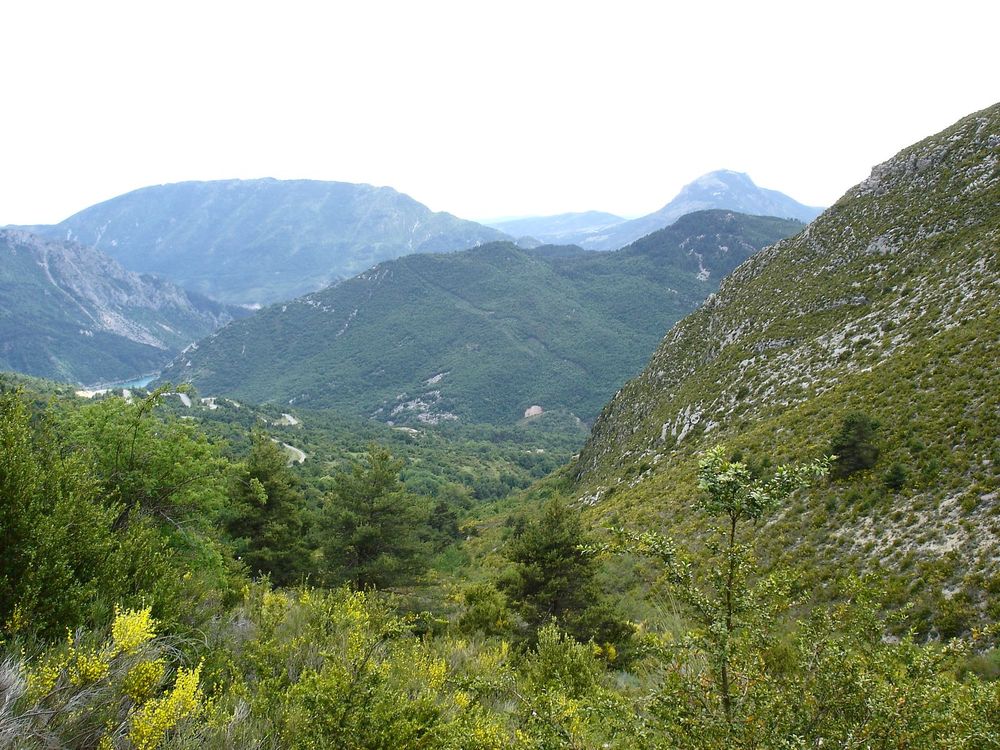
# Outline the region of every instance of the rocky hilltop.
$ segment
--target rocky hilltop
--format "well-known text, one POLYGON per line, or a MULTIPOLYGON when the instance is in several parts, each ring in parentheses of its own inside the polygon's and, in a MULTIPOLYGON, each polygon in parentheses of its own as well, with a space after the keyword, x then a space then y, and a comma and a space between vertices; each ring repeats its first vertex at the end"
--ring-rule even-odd
POLYGON ((698 454, 716 443, 778 459, 812 457, 828 451, 848 414, 860 412, 876 426, 877 462, 866 470, 834 482, 774 525, 775 554, 814 555, 826 560, 858 559, 900 569, 946 555, 949 598, 965 572, 998 569, 1000 494, 1000 379, 996 367, 1000 337, 1000 259, 1000 108, 1000 104, 970 116, 884 162, 804 231, 759 253, 735 270, 701 308, 671 329, 641 375, 627 384, 605 408, 574 468, 586 501, 608 513, 625 506, 684 525, 679 489, 690 478, 698 454))
POLYGON ((596 231, 576 240, 585 248, 597 250, 612 250, 623 246, 649 233, 673 223, 682 216, 697 211, 713 209, 724 209, 752 215, 773 216, 809 222, 821 213, 822 209, 801 204, 779 191, 762 188, 756 185, 747 174, 726 170, 719 170, 704 175, 683 187, 676 197, 660 209, 650 214, 596 231))

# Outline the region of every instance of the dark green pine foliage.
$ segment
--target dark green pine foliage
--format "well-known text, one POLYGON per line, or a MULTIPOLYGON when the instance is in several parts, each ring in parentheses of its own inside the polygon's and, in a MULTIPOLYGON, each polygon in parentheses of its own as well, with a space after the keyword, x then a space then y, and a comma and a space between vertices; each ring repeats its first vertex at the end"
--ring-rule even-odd
MULTIPOLYGON (((461 538, 460 520, 463 514, 473 507, 473 497, 468 488, 456 483, 445 483, 428 492, 417 492, 432 497, 427 520, 428 529, 427 536, 433 550, 437 552, 454 543, 461 538)), ((406 482, 405 473, 401 478, 406 482)), ((421 456, 421 464, 426 463, 421 456)))
POLYGON ((596 559, 585 549, 592 541, 584 528, 581 516, 558 498, 553 498, 545 504, 538 519, 531 523, 509 543, 506 554, 513 564, 513 569, 500 585, 517 606, 529 629, 531 639, 540 628, 554 619, 566 632, 582 642, 592 640, 600 644, 610 643, 619 648, 627 643, 631 635, 631 627, 623 621, 602 595, 595 579, 598 569, 596 559))
POLYGON ((428 521, 430 529, 436 534, 435 546, 440 548, 460 537, 459 516, 457 508, 444 499, 439 499, 433 504, 428 521))
POLYGON ((326 565, 326 578, 330 584, 348 582, 360 589, 392 587, 410 582, 426 568, 427 545, 421 537, 428 527, 428 512, 420 499, 404 490, 399 475, 404 463, 396 459, 383 447, 371 445, 363 463, 355 463, 350 471, 339 473, 335 486, 325 501, 321 523, 322 543, 326 565))
POLYGON ((304 540, 305 522, 304 497, 287 465, 287 457, 278 444, 261 432, 255 430, 251 436, 251 448, 245 463, 234 482, 233 497, 236 514, 227 524, 229 533, 236 541, 237 553, 253 573, 267 575, 275 585, 286 585, 297 581, 307 572, 309 551, 304 540))
MULTIPOLYGON (((877 421, 863 412, 851 412, 844 417, 840 430, 831 442, 830 453, 836 457, 833 466, 833 476, 843 478, 860 471, 874 467, 880 455, 880 449, 877 443, 877 432, 879 425, 877 421)), ((898 479, 898 473, 888 478, 887 484, 894 486, 898 479)))

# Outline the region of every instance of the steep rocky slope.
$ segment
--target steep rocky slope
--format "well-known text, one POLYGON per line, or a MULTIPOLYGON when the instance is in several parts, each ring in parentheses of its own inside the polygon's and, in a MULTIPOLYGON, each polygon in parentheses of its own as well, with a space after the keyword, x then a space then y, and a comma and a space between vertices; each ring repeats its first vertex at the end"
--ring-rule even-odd
POLYGON ((828 450, 847 413, 861 411, 879 424, 876 443, 881 452, 876 466, 816 490, 772 524, 768 534, 775 556, 910 571, 906 585, 920 587, 935 579, 934 595, 951 602, 958 591, 970 607, 984 595, 966 575, 1000 570, 1000 379, 996 366, 1000 352, 1000 105, 995 105, 907 149, 880 166, 799 235, 776 244, 741 265, 700 309, 671 329, 641 375, 627 384, 605 408, 575 466, 581 495, 601 515, 617 512, 693 532, 699 523, 684 506, 698 453, 721 442, 735 450, 780 459, 813 457, 828 450))
POLYGON ((225 328, 179 358, 163 378, 193 381, 203 393, 228 395, 245 400, 291 402, 309 408, 328 407, 392 422, 454 420, 508 424, 520 419, 529 406, 568 411, 590 420, 616 388, 642 366, 667 326, 698 305, 728 271, 763 246, 802 229, 801 223, 716 211, 693 215, 617 253, 598 254, 571 247, 544 247, 528 251, 505 242, 447 255, 416 255, 383 263, 362 275, 290 302, 276 305, 225 328))
POLYGON ((180 349, 232 319, 234 310, 155 278, 128 272, 112 259, 98 251, 68 242, 51 242, 19 230, 0 230, 0 368, 71 382, 93 382, 126 378, 154 370, 166 364, 180 349))
POLYGON ((238 304, 269 303, 319 289, 338 279, 352 276, 382 261, 410 253, 452 251, 507 237, 499 231, 443 213, 436 213, 409 197, 390 188, 338 182, 263 179, 181 183, 146 187, 88 208, 54 226, 30 228, 49 237, 70 239, 101 249, 133 271, 156 274, 211 297, 238 304))

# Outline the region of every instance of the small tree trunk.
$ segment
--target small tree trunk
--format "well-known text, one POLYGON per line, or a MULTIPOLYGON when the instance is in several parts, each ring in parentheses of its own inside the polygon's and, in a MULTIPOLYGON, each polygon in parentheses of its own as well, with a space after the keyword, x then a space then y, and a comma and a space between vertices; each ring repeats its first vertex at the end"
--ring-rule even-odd
POLYGON ((722 701, 728 728, 732 730, 733 715, 731 689, 729 673, 729 661, 731 636, 734 629, 733 618, 733 591, 736 565, 735 552, 735 536, 738 517, 734 514, 730 514, 730 523, 729 543, 727 552, 728 556, 728 567, 725 591, 725 639, 723 645, 721 657, 721 665, 722 701))

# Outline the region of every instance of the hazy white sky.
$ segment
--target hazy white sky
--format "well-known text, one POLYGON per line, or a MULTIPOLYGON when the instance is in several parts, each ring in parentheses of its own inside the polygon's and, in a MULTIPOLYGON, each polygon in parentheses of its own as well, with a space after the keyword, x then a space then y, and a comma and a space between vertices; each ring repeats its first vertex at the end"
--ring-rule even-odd
POLYGON ((432 2, 282 2, 6 1, 0 9, 3 109, 0 118, 0 223, 52 223, 103 199, 149 184, 240 177, 312 178, 389 185, 434 208, 472 219, 593 209, 636 215, 661 207, 687 181, 718 167, 748 172, 756 182, 810 204, 827 205, 901 148, 1000 98, 1000 3, 985 0, 940 2, 630 2, 432 2))

